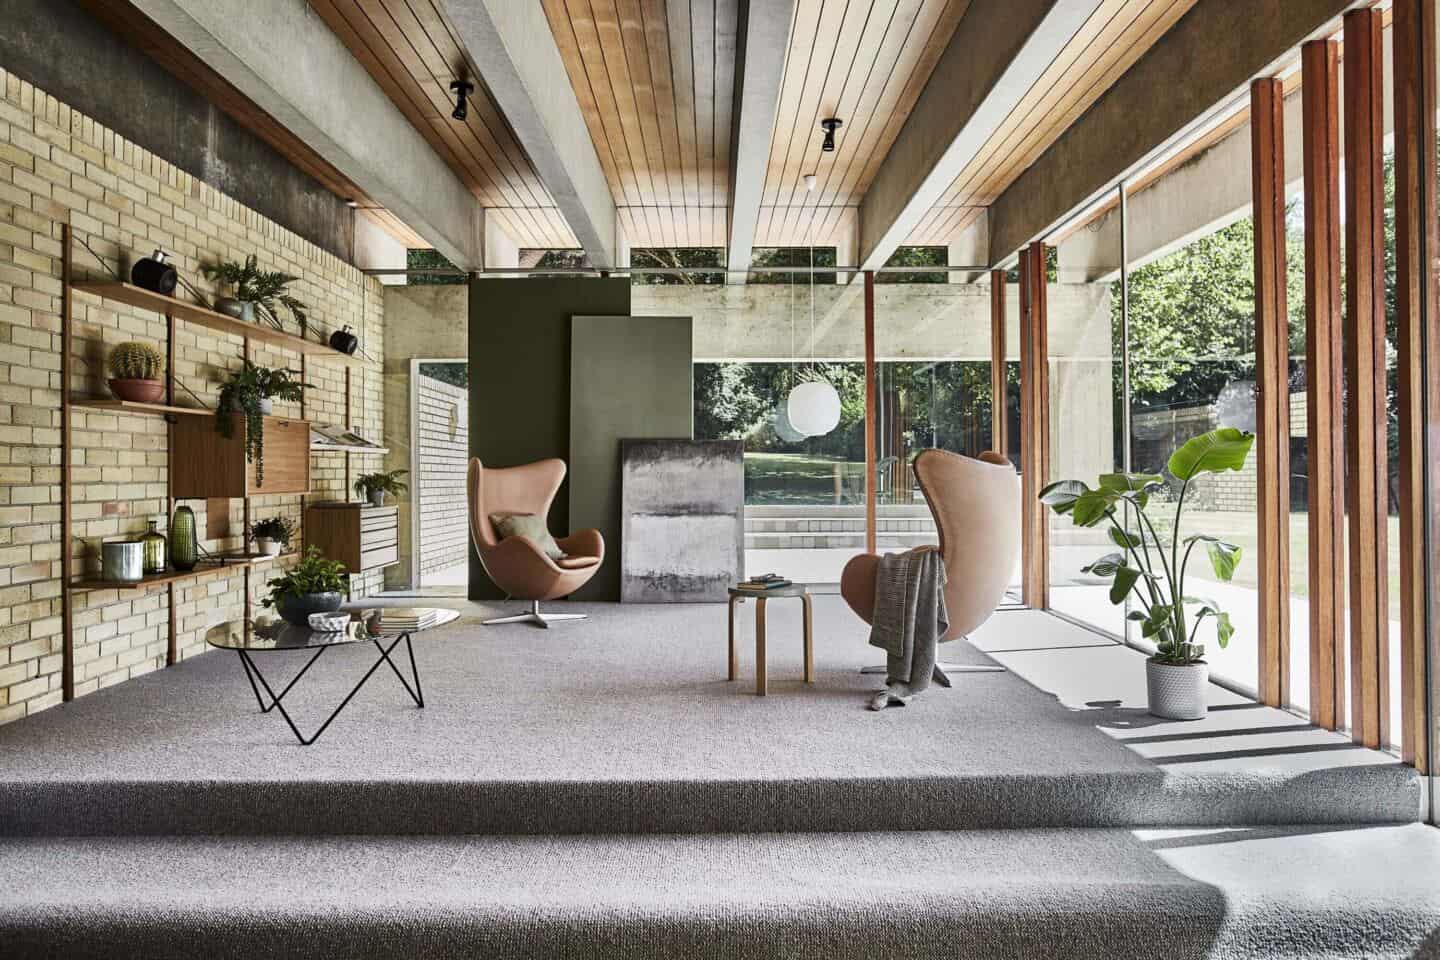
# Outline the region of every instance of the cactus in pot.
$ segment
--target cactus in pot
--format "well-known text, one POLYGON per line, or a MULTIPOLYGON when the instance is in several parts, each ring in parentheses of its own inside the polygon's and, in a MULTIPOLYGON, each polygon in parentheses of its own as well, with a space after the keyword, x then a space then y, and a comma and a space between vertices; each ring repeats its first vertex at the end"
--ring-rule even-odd
POLYGON ((154 403, 164 398, 165 388, 163 377, 165 369, 164 355, 156 348, 144 342, 131 341, 118 344, 110 350, 107 360, 107 366, 110 377, 108 384, 112 392, 118 399, 135 402, 154 403))

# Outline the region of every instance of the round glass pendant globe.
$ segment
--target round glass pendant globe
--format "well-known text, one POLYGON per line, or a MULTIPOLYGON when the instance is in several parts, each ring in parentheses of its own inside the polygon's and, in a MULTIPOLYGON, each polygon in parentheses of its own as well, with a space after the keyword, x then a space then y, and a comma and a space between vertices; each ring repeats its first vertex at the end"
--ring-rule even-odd
POLYGON ((786 407, 789 420, 793 428, 810 436, 818 436, 830 433, 839 423, 841 411, 840 399, 835 389, 828 381, 821 380, 802 383, 795 387, 789 395, 786 407))
POLYGON ((806 435, 795 429, 788 419, 787 404, 781 404, 776 408, 773 418, 773 427, 779 440, 786 443, 796 443, 806 439, 806 435))

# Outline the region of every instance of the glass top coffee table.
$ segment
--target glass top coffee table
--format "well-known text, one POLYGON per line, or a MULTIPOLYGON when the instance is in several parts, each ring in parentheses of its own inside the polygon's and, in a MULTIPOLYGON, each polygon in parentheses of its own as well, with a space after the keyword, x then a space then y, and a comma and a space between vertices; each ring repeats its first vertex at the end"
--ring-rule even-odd
POLYGON ((351 620, 342 631, 324 632, 279 621, 265 622, 234 620, 212 627, 206 633, 206 644, 221 650, 233 650, 238 654, 262 713, 277 708, 302 746, 314 743, 383 663, 389 665, 417 707, 425 707, 411 640, 412 634, 453 622, 459 615, 457 611, 437 608, 405 608, 406 621, 386 623, 380 618, 387 608, 357 608, 344 611, 351 615, 351 620), (283 704, 284 699, 326 650, 337 646, 371 643, 379 655, 376 661, 318 729, 308 738, 302 734, 283 704), (259 669, 253 654, 313 650, 313 654, 297 674, 276 694, 259 669), (407 679, 390 655, 401 643, 405 644, 412 679, 407 679))

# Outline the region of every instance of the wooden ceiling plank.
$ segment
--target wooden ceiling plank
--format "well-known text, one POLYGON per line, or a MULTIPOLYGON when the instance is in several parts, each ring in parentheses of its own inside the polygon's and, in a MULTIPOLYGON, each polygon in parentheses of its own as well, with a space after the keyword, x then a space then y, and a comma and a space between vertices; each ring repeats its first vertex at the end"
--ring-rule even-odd
POLYGON ((615 193, 617 205, 623 199, 626 205, 642 203, 645 194, 641 187, 640 173, 612 86, 602 42, 587 0, 566 0, 566 8, 607 141, 621 177, 622 190, 615 193))
POLYGON ((612 152, 601 115, 565 4, 565 0, 543 0, 547 17, 567 71, 608 184, 617 203, 625 196, 625 190, 616 159, 612 152))
POLYGON ((681 173, 684 164, 680 153, 668 17, 664 0, 640 0, 649 70, 653 93, 663 161, 661 173, 665 192, 671 202, 684 208, 684 188, 681 173))
POLYGON ((715 15, 715 87, 714 110, 715 166, 715 202, 717 206, 728 207, 731 198, 730 169, 730 154, 734 113, 737 108, 734 98, 736 76, 737 40, 739 9, 738 0, 716 0, 715 15))
POLYGON ((642 12, 637 0, 591 0, 599 19, 599 9, 606 7, 614 11, 616 36, 612 39, 602 33, 602 42, 607 43, 607 62, 616 85, 616 99, 633 105, 639 139, 632 147, 632 156, 641 156, 650 181, 646 202, 653 204, 670 202, 664 174, 665 161, 659 125, 642 12))
POLYGON ((715 203, 715 170, 717 154, 715 140, 715 47, 714 42, 715 0, 692 0, 692 49, 695 90, 694 110, 695 114, 699 202, 702 208, 715 203))
POLYGON ((691 42, 692 20, 689 0, 666 0, 667 21, 672 72, 672 89, 675 99, 676 130, 681 162, 680 170, 685 204, 689 207, 699 204, 698 152, 694 119, 695 107, 695 90, 693 70, 693 52, 691 42))
POLYGON ((778 200, 780 187, 779 172, 783 169, 796 128, 796 122, 811 54, 818 31, 819 19, 823 12, 825 0, 799 0, 796 7, 794 26, 777 104, 774 136, 771 144, 762 204, 774 207, 778 200))

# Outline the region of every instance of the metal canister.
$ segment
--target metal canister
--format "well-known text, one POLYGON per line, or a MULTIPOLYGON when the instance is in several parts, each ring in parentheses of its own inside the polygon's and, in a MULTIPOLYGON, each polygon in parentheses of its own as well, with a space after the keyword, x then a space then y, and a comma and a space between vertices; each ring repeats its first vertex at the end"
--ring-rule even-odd
POLYGON ((114 582, 139 582, 143 577, 144 544, 137 540, 109 541, 102 544, 102 571, 103 579, 114 582))

